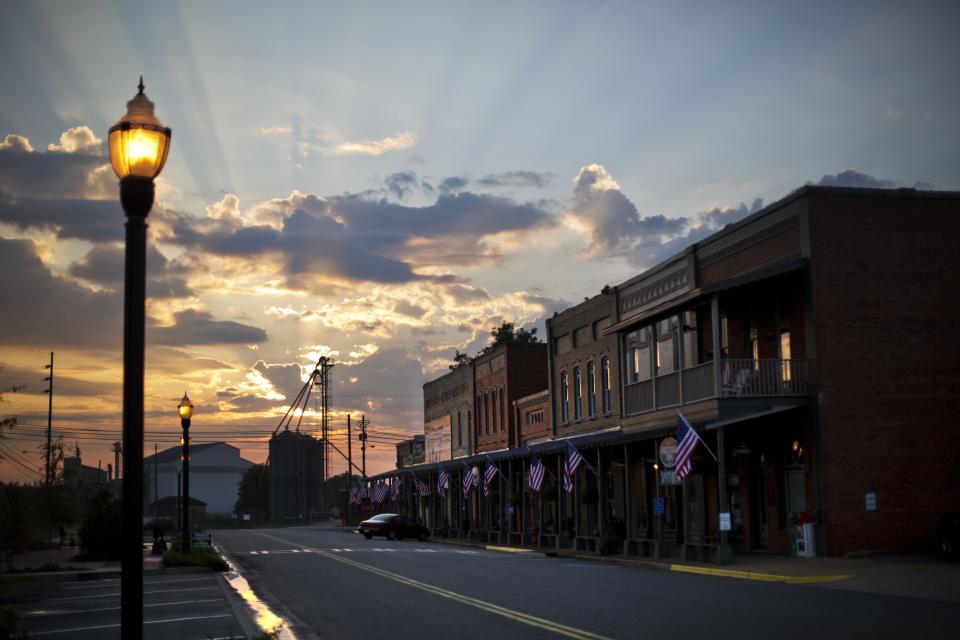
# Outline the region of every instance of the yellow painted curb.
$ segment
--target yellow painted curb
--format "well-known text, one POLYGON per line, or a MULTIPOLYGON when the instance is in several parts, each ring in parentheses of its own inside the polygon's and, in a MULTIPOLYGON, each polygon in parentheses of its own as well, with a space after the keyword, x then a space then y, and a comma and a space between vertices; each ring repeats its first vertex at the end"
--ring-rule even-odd
POLYGON ((511 553, 527 553, 531 550, 521 548, 509 547, 486 545, 488 546, 483 547, 487 550, 511 553))
POLYGON ((848 579, 855 576, 851 575, 792 576, 755 572, 693 566, 676 564, 671 564, 669 570, 680 572, 718 576, 750 580, 770 582, 779 582, 789 584, 807 584, 831 582, 848 579))

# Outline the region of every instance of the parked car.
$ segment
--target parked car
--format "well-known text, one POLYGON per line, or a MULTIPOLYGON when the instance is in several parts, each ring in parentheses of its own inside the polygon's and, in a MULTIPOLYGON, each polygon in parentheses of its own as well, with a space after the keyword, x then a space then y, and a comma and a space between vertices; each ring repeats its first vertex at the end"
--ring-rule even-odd
POLYGON ((945 515, 941 518, 937 525, 937 536, 939 549, 945 557, 956 560, 960 558, 960 512, 953 512, 945 515))
POLYGON ((422 541, 429 537, 430 533, 426 527, 420 525, 410 518, 396 514, 378 514, 360 523, 358 531, 367 539, 371 539, 374 535, 383 536, 391 540, 400 540, 404 538, 415 538, 422 541))

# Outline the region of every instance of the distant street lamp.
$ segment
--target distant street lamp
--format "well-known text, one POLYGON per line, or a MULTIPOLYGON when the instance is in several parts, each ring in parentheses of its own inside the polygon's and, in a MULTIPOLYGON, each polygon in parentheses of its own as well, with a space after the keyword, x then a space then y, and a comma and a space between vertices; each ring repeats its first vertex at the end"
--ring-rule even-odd
POLYGON ((123 465, 121 547, 121 633, 124 638, 142 637, 143 626, 143 425, 146 256, 146 219, 154 200, 154 179, 162 169, 168 153, 171 133, 154 115, 154 105, 143 92, 142 76, 137 93, 127 104, 127 113, 109 129, 108 144, 112 167, 120 180, 120 200, 126 216, 124 316, 123 399, 123 465))
POLYGON ((182 435, 182 470, 183 504, 181 551, 188 552, 191 545, 189 517, 190 498, 189 489, 189 430, 194 407, 185 393, 178 407, 178 412, 181 419, 182 435))

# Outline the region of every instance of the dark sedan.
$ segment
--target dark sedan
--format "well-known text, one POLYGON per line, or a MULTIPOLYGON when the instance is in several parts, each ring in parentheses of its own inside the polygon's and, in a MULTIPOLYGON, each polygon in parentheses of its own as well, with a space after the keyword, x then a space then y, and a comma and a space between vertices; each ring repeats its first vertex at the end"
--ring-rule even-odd
POLYGON ((391 540, 400 540, 404 538, 415 538, 422 541, 426 539, 430 534, 429 530, 408 517, 396 514, 379 514, 360 523, 358 531, 367 539, 371 539, 374 535, 383 536, 391 540))

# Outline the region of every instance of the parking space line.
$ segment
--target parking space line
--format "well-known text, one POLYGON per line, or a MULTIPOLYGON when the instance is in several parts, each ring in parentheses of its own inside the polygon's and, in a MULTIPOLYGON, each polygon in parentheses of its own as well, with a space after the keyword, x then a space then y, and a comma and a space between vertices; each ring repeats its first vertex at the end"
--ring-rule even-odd
MULTIPOLYGON (((25 618, 47 617, 61 615, 72 615, 107 611, 120 610, 120 606, 114 607, 107 607, 92 609, 54 611, 40 610, 25 611, 19 614, 25 618)), ((185 605, 191 605, 200 603, 215 602, 227 602, 220 598, 214 598, 212 599, 205 599, 165 603, 144 604, 143 608, 185 605)))
MULTIPOLYGON (((198 578, 178 579, 159 581, 143 582, 144 586, 170 584, 176 584, 188 582, 207 581, 215 580, 215 576, 211 575, 206 577, 198 578)), ((61 583, 60 587, 66 589, 84 589, 109 587, 114 585, 101 584, 101 581, 90 581, 86 583, 74 585, 61 583)), ((114 582, 111 578, 110 582, 114 582)))
MULTIPOLYGON (((47 600, 49 601, 60 601, 88 599, 119 596, 121 592, 114 592, 112 593, 82 596, 73 596, 62 598, 53 598, 47 600)), ((153 591, 143 591, 144 595, 150 594, 169 593, 178 593, 186 591, 193 591, 219 589, 215 586, 213 587, 196 587, 181 589, 155 590, 153 591)))
MULTIPOLYGON (((102 629, 117 628, 121 626, 119 622, 113 624, 99 625, 93 626, 69 628, 35 632, 30 632, 31 636, 51 635, 60 633, 64 633, 102 629)), ((193 620, 203 620, 228 617, 233 617, 233 613, 229 614, 223 614, 203 616, 196 616, 162 620, 144 621, 143 625, 154 624, 159 624, 188 621, 193 620)))

